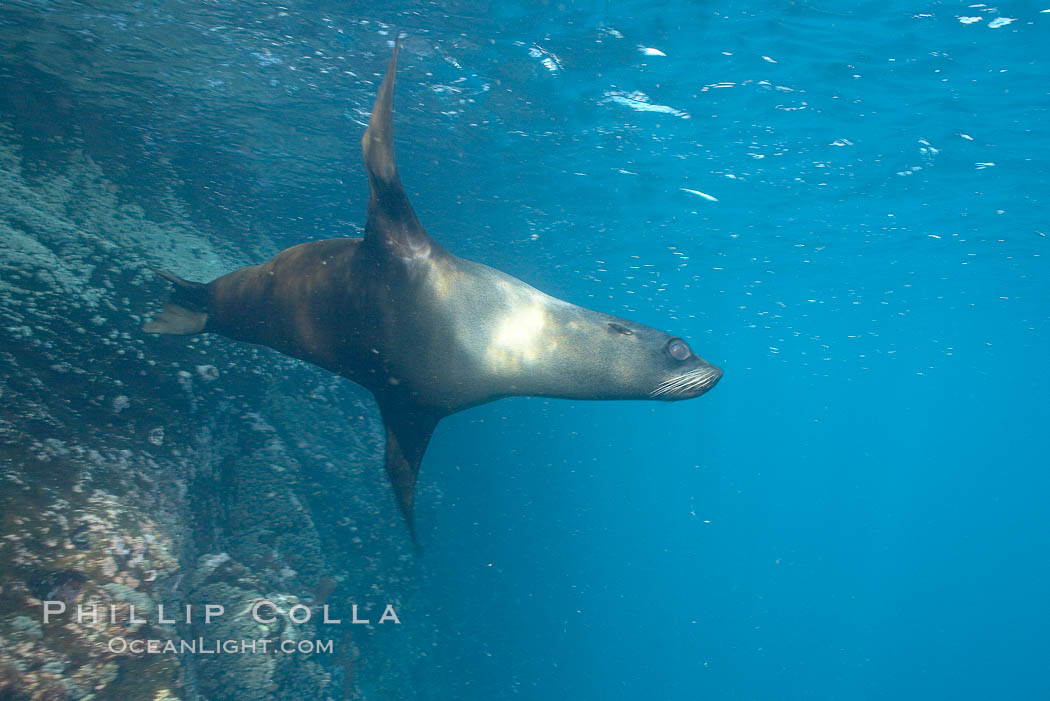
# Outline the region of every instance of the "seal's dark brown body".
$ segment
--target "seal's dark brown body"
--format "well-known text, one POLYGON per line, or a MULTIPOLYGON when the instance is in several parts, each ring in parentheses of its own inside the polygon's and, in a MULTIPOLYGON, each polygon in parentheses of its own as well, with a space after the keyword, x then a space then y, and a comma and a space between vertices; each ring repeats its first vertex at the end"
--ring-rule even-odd
POLYGON ((265 345, 365 384, 358 369, 364 356, 360 346, 361 333, 348 333, 348 318, 358 321, 360 315, 354 314, 362 296, 355 286, 354 262, 361 245, 361 239, 335 239, 298 245, 282 252, 264 264, 240 268, 207 284, 209 317, 205 329, 239 340, 265 345))
POLYGON ((533 395, 586 399, 683 399, 701 395, 717 383, 722 372, 691 352, 685 342, 664 332, 555 299, 500 271, 451 255, 426 233, 413 212, 394 165, 391 125, 392 92, 397 56, 396 46, 362 143, 371 189, 364 239, 335 239, 302 244, 285 250, 266 263, 236 270, 205 285, 160 273, 176 285, 175 295, 146 331, 179 334, 214 332, 239 340, 264 345, 337 373, 369 389, 377 399, 387 430, 386 469, 415 540, 411 517, 414 485, 423 454, 438 420, 456 411, 511 395, 533 395))

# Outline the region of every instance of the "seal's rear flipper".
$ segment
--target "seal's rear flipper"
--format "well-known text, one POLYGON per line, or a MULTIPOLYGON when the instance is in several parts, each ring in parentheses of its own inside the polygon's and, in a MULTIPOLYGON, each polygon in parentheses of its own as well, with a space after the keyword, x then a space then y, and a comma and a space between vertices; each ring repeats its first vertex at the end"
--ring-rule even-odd
POLYGON ((382 250, 406 261, 425 257, 434 249, 439 247, 424 230, 413 210, 398 175, 394 157, 392 115, 393 93, 399 47, 396 43, 373 108, 369 123, 362 140, 362 149, 370 184, 370 195, 365 235, 366 244, 378 246, 382 250))
POLYGON ((151 267, 152 272, 176 285, 171 299, 153 321, 147 322, 142 329, 149 333, 184 335, 200 333, 206 328, 208 316, 205 311, 207 299, 206 285, 182 279, 169 273, 151 267))
POLYGON ((195 312, 179 305, 167 303, 154 320, 143 325, 143 330, 148 333, 183 335, 190 335, 199 333, 203 331, 207 322, 207 314, 202 312, 195 312))
POLYGON ((414 490, 422 457, 440 417, 421 411, 399 411, 381 403, 380 407, 386 428, 385 468, 404 518, 417 554, 422 554, 415 528, 413 514, 414 490))

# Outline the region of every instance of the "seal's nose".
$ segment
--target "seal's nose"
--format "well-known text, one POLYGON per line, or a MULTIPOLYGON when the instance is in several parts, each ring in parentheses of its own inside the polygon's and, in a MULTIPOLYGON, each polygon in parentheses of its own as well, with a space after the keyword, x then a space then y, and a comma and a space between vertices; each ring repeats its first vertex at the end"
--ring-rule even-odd
POLYGON ((665 380, 649 393, 650 398, 672 401, 677 401, 701 396, 715 386, 723 376, 723 370, 705 361, 697 356, 693 355, 695 366, 683 373, 674 374, 665 380))
POLYGON ((703 384, 703 392, 710 391, 720 380, 723 375, 722 369, 707 362, 707 372, 705 380, 703 384))

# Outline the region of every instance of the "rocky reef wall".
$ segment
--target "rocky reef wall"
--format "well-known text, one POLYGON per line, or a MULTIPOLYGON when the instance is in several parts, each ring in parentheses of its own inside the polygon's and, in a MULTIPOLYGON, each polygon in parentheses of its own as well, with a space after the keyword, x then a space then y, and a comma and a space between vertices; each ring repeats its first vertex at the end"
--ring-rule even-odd
POLYGON ((161 189, 148 204, 128 194, 78 140, 0 122, 0 699, 228 699, 425 698, 419 652, 434 644, 418 595, 419 561, 413 556, 381 469, 382 429, 367 393, 336 377, 271 352, 213 337, 150 337, 139 328, 169 292, 145 267, 153 264, 191 279, 207 280, 276 250, 263 238, 241 247, 202 229, 176 191, 161 189), (107 641, 142 639, 331 640, 334 651, 322 654, 141 654, 113 650, 107 641), (250 609, 260 598, 272 601, 281 614, 265 625, 252 620, 250 609), (154 612, 161 603, 171 612, 195 606, 192 622, 161 623, 154 612), (62 601, 69 611, 44 625, 41 609, 46 601, 62 601), (205 626, 198 615, 204 604, 223 605, 225 615, 205 626), (295 624, 283 615, 299 603, 312 613, 309 623, 295 624), (75 622, 75 606, 98 606, 99 621, 75 622), (406 623, 375 625, 388 602, 406 623), (350 624, 352 603, 372 625, 350 624), (129 604, 147 615, 145 624, 129 617, 129 604), (321 623, 323 605, 342 624, 321 623))

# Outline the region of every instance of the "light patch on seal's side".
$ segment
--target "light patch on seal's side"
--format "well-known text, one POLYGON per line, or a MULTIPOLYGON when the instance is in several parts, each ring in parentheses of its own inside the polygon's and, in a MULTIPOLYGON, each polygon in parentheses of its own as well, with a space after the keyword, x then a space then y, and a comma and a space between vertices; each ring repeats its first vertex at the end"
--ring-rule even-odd
POLYGON ((429 280, 431 289, 438 300, 447 300, 457 292, 457 284, 462 276, 462 273, 454 267, 443 264, 433 264, 430 269, 430 276, 429 280))
POLYGON ((485 355, 488 366, 494 373, 503 374, 517 371, 536 360, 542 352, 553 350, 557 345, 556 339, 544 339, 544 330, 550 322, 548 312, 543 304, 529 303, 516 307, 500 319, 492 335, 485 355))

